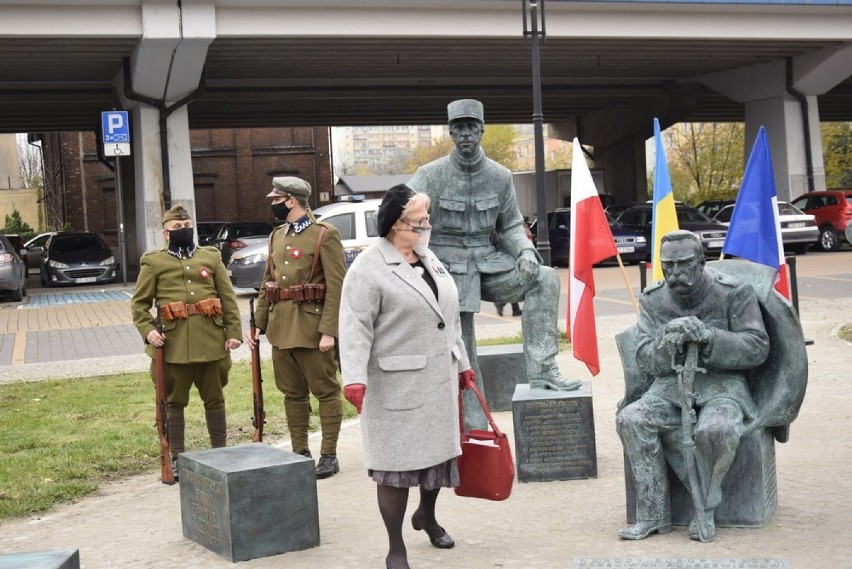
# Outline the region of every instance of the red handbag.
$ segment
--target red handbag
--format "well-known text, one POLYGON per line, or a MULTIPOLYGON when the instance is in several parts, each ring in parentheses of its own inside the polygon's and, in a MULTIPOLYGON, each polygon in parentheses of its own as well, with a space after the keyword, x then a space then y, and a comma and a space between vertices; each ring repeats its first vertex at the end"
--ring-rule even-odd
POLYGON ((510 496, 515 476, 514 463, 508 439, 495 423, 480 391, 473 385, 474 391, 483 409, 492 430, 471 430, 465 431, 461 393, 459 395, 459 412, 462 454, 458 457, 457 462, 460 478, 460 484, 455 490, 456 495, 499 501, 505 500, 510 496))

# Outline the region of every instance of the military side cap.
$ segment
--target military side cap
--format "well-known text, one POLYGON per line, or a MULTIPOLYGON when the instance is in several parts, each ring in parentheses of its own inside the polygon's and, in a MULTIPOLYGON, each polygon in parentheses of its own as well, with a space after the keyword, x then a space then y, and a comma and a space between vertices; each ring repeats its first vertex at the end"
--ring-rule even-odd
POLYGON ((191 216, 188 210, 182 205, 178 204, 179 205, 175 205, 165 212, 162 222, 164 224, 169 221, 175 220, 179 220, 181 221, 191 219, 191 216))
POLYGON ((273 178, 273 189, 266 197, 272 198, 293 196, 301 199, 305 199, 309 197, 311 192, 311 188, 310 184, 301 178, 290 176, 278 177, 273 178))
POLYGON ((447 108, 448 114, 448 123, 452 123, 454 120, 469 118, 475 119, 484 124, 484 109, 483 105, 480 101, 473 99, 460 99, 450 102, 447 108))

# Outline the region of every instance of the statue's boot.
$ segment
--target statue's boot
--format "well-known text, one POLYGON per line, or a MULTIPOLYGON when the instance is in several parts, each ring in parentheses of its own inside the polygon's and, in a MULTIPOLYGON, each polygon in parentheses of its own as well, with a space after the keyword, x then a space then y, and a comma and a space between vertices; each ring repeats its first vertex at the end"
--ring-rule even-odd
POLYGON ((712 541, 715 535, 715 530, 714 509, 705 509, 704 520, 705 538, 702 540, 699 529, 699 522, 695 517, 690 521, 688 533, 690 538, 697 541, 708 542, 712 541))
POLYGON ((577 390, 583 382, 567 379, 560 374, 555 358, 558 352, 558 342, 557 309, 560 292, 560 283, 556 271, 549 267, 540 267, 536 279, 524 296, 524 308, 522 314, 522 326, 524 338, 524 355, 530 389, 547 389, 559 391, 577 390))
POLYGON ((647 537, 652 533, 656 532, 660 534, 670 533, 672 530, 672 525, 671 520, 655 520, 651 521, 640 521, 629 527, 620 529, 616 532, 622 539, 636 540, 643 539, 647 537))
POLYGON ((557 373, 548 377, 533 379, 529 380, 530 389, 547 389, 559 391, 566 391, 577 390, 582 386, 582 382, 578 380, 568 380, 557 373))

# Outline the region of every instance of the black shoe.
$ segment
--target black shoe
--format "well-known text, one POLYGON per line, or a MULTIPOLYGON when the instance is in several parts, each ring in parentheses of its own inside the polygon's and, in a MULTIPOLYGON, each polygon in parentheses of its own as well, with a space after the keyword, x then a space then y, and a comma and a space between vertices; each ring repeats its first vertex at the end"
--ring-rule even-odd
POLYGON ((179 476, 178 461, 177 457, 176 457, 171 460, 172 465, 174 480, 175 482, 179 482, 179 476))
POLYGON ((306 448, 294 454, 297 454, 308 458, 312 458, 312 456, 310 450, 306 448))
POLYGON ((516 309, 518 310, 513 310, 512 315, 513 317, 522 316, 523 312, 523 310, 521 309, 516 309))
POLYGON ((336 455, 327 454, 323 454, 320 459, 316 468, 316 475, 318 479, 322 479, 329 478, 340 471, 339 464, 336 455))
MULTIPOLYGON (((433 536, 427 529, 426 532, 433 546, 442 549, 449 549, 454 547, 455 543, 448 533, 443 528, 439 526, 440 534, 433 536)), ((425 529, 425 523, 422 517, 422 513, 418 510, 416 510, 411 518, 412 527, 417 531, 425 529)))
POLYGON ((498 305, 500 304, 494 306, 496 306, 496 311, 498 315, 498 316, 503 317, 504 313, 504 305, 498 305))

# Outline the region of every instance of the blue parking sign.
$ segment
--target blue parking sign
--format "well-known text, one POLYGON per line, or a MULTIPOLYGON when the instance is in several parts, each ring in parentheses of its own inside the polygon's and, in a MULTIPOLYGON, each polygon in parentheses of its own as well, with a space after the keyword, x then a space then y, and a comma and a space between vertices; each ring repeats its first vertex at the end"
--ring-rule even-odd
POLYGON ((108 111, 102 113, 102 140, 104 147, 104 154, 112 156, 130 155, 130 133, 128 115, 128 111, 108 111))

